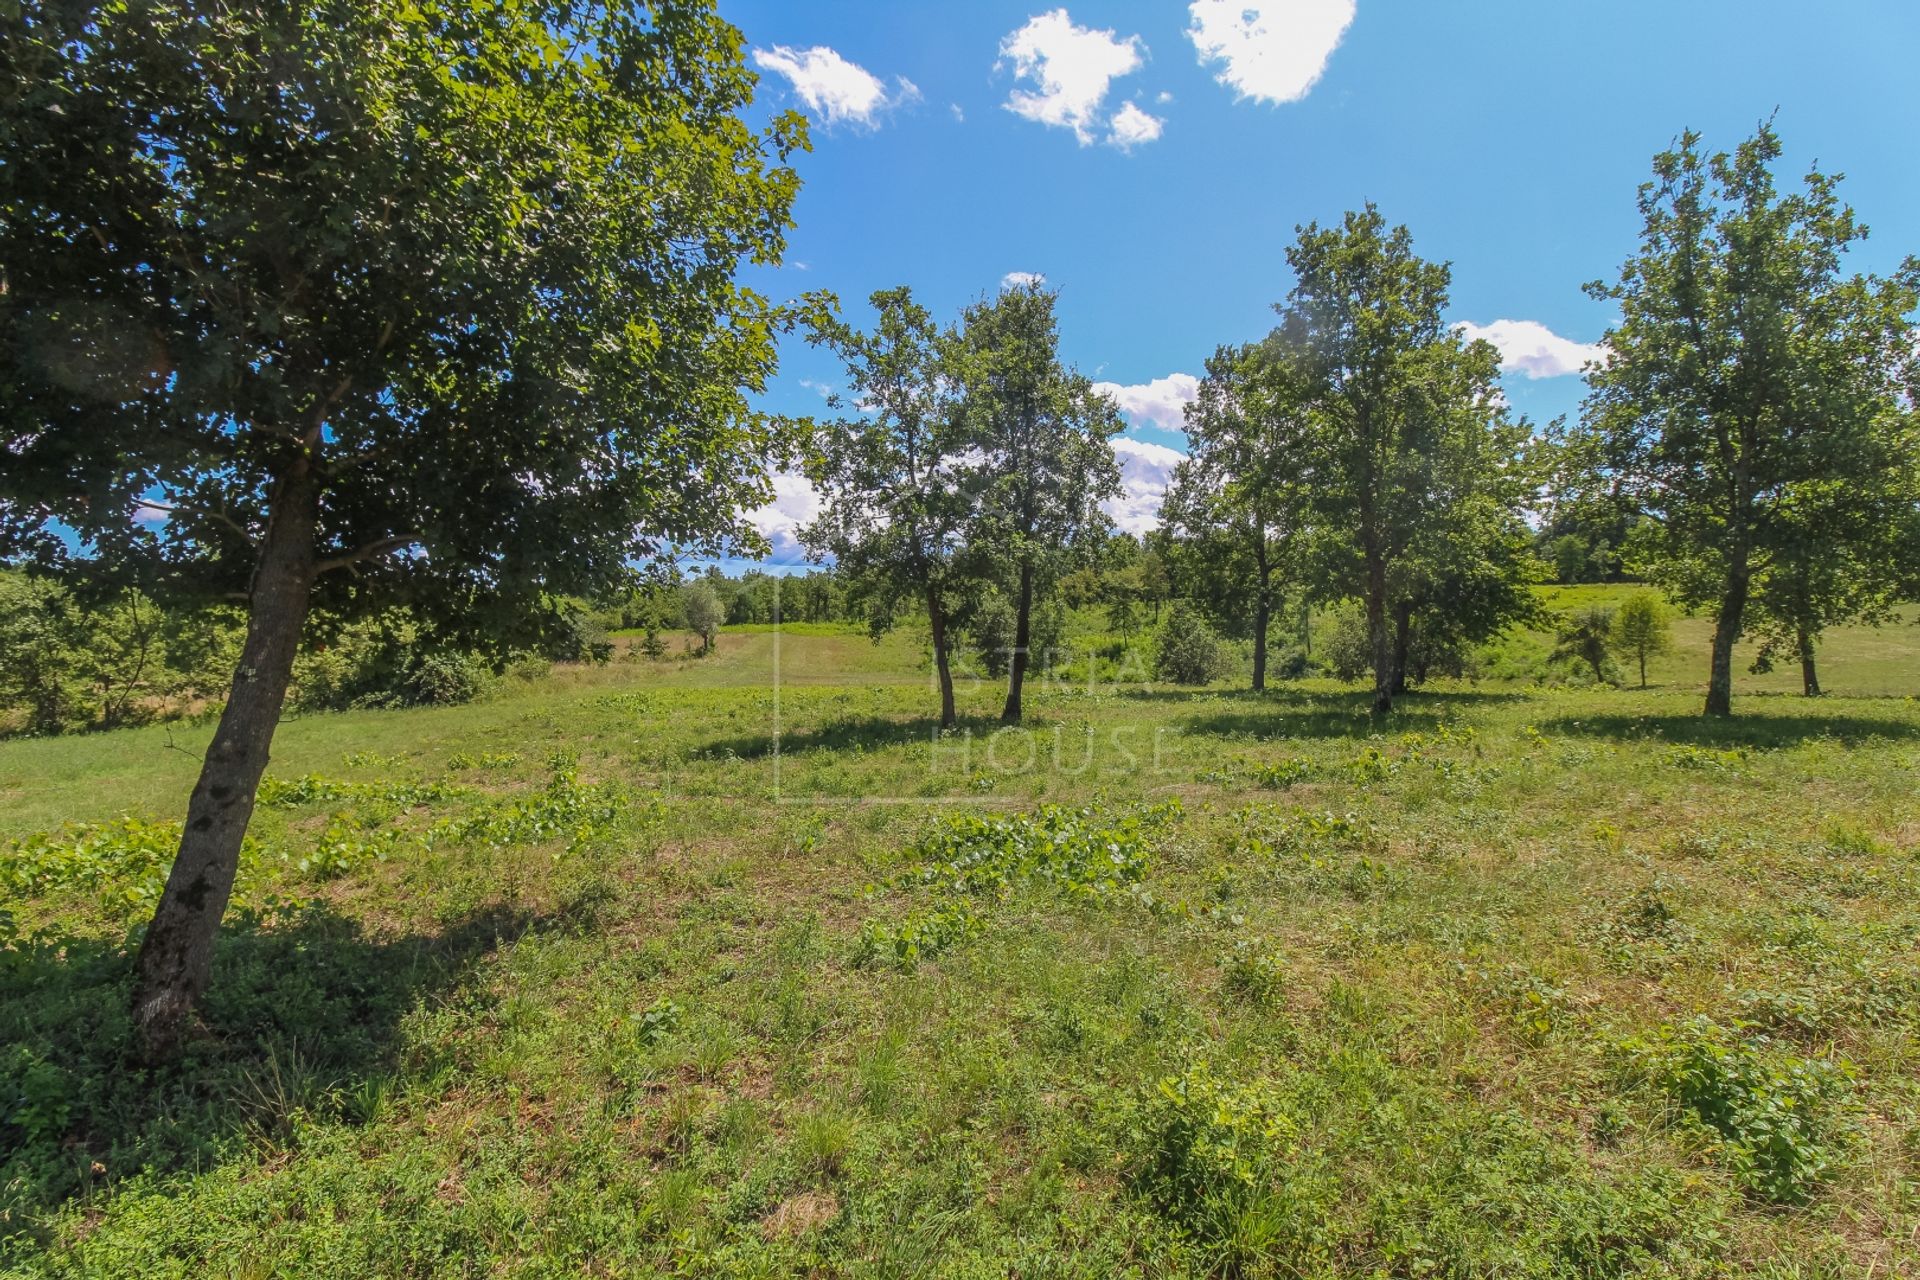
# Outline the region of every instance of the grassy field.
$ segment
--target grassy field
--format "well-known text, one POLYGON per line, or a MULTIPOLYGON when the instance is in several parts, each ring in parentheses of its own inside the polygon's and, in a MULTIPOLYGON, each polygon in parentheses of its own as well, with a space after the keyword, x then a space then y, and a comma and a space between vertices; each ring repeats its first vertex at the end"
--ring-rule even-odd
MULTIPOLYGON (((908 637, 730 632, 712 658, 561 671, 469 707, 309 716, 282 726, 201 1034, 179 1065, 148 1075, 124 1064, 127 935, 150 908, 208 729, 174 726, 0 746, 0 1076, 0 1272, 25 1275, 304 1276, 1895 1276, 1920 1273, 1920 668, 1920 627, 1835 633, 1822 650, 1826 699, 1788 697, 1798 672, 1739 678, 1736 721, 1699 721, 1705 623, 1684 619, 1647 692, 1498 681, 1432 687, 1374 721, 1359 689, 1311 679, 1268 692, 1048 684, 1029 696, 1030 729, 996 735, 997 686, 962 682, 963 729, 936 739, 925 672, 908 637)), ((1544 637, 1515 636, 1507 658, 1535 662, 1544 637)), ((1620 589, 1571 588, 1565 605, 1620 589)))

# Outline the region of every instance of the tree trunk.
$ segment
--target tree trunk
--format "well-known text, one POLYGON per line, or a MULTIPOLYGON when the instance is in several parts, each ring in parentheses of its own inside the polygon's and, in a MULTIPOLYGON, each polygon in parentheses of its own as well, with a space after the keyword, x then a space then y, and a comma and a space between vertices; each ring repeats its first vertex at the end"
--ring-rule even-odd
POLYGON ((1731 686, 1732 652, 1741 631, 1749 587, 1749 576, 1745 555, 1740 553, 1731 567, 1717 618, 1712 644, 1710 678, 1704 713, 1709 716, 1731 716, 1731 686))
POLYGON ((1263 583, 1257 592, 1254 623, 1254 643, 1252 689, 1256 692, 1264 691, 1266 684, 1267 647, 1270 614, 1269 591, 1263 583))
POLYGON ((1644 690, 1647 686, 1647 653, 1643 647, 1638 654, 1640 688, 1644 690))
POLYGON ((1797 644, 1803 679, 1803 692, 1806 697, 1819 697, 1821 693, 1816 669, 1814 639, 1810 632, 1803 627, 1797 631, 1797 644))
POLYGON ((1403 603, 1395 607, 1394 622, 1392 692, 1396 695, 1407 693, 1407 682, 1411 635, 1410 606, 1403 603))
POLYGON ((1368 568, 1369 580, 1366 607, 1374 670, 1374 688, 1373 713, 1381 716, 1390 712, 1392 704, 1392 646, 1386 617, 1385 598, 1386 591, 1384 562, 1376 556, 1370 556, 1368 568))
POLYGON ((215 938, 233 888, 243 841, 289 683, 314 576, 318 483, 304 457, 279 484, 251 585, 247 636, 228 697, 192 795, 178 853, 138 954, 131 1012, 143 1051, 149 1062, 169 1055, 210 978, 215 938))
POLYGON ((950 729, 955 725, 957 717, 946 633, 946 612, 937 587, 930 584, 928 588, 929 621, 941 702, 940 725, 941 729, 950 729))
POLYGON ((1014 651, 1011 656, 1009 690, 1001 718, 1002 722, 1009 725, 1020 723, 1022 718, 1022 694, 1025 675, 1028 667, 1033 579, 1031 563, 1023 563, 1020 570, 1019 586, 1016 607, 1016 626, 1014 651))

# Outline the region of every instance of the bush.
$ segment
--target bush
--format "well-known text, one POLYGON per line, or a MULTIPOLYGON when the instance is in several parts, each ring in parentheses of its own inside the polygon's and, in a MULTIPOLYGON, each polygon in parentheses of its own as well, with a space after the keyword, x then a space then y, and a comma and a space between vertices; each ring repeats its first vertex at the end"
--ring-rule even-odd
POLYGON ((1565 661, 1588 666, 1596 683, 1617 684, 1618 670, 1611 657, 1614 634, 1614 612, 1603 607, 1589 607, 1561 617, 1557 622, 1556 645, 1549 660, 1555 662, 1565 661))
POLYGON ((1841 1131, 1832 1118, 1833 1105, 1845 1090, 1850 1072, 1843 1064, 1770 1052, 1767 1040, 1747 1041, 1703 1015, 1679 1025, 1663 1027, 1644 1039, 1629 1041, 1625 1047, 1644 1077, 1686 1108, 1691 1117, 1718 1136, 1743 1187, 1775 1203, 1803 1203, 1830 1166, 1841 1131))
POLYGON ((1334 612, 1332 629, 1324 645, 1324 656, 1336 678, 1344 682, 1353 682, 1365 677, 1372 671, 1373 657, 1364 610, 1358 604, 1348 604, 1334 612))
POLYGON ((1196 608, 1184 601, 1174 603, 1161 627, 1156 664, 1156 675, 1178 684, 1205 685, 1218 678, 1225 671, 1225 656, 1220 641, 1196 608))
POLYGON ((473 701, 485 690, 488 671, 477 658, 469 654, 453 652, 439 652, 424 655, 415 662, 405 684, 405 701, 414 705, 455 705, 473 701))
POLYGON ((1128 1125, 1130 1184, 1167 1220, 1213 1258, 1222 1274, 1234 1275, 1258 1259, 1312 1261, 1320 1254, 1331 1186, 1300 1149, 1297 1124, 1280 1089, 1270 1081, 1233 1082, 1218 1078, 1204 1061, 1166 1078, 1136 1101, 1128 1125))
POLYGON ((1295 681, 1306 678, 1312 671, 1312 662, 1304 650, 1296 646, 1285 648, 1270 660, 1269 673, 1276 679, 1284 681, 1295 681))

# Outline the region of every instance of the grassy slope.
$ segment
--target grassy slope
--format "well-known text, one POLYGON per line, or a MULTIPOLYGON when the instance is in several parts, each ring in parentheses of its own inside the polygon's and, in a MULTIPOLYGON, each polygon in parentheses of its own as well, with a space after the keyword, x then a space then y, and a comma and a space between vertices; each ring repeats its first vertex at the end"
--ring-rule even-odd
MULTIPOLYGON (((1694 719, 1705 635, 1683 623, 1681 652, 1649 693, 1447 686, 1407 699, 1383 728, 1354 691, 1314 680, 1258 699, 1226 690, 1040 690, 1030 738, 990 738, 997 689, 963 686, 969 733, 933 744, 924 679, 905 641, 782 636, 781 755, 772 757, 771 635, 726 636, 715 660, 565 673, 469 708, 309 717, 283 727, 272 773, 362 784, 355 793, 262 808, 203 1041, 183 1068, 145 1081, 121 1067, 123 940, 153 873, 73 872, 7 904, 30 944, 0 952, 0 1237, 0 1265, 113 1274, 1146 1275, 1205 1273, 1237 1255, 1252 1274, 1891 1275, 1920 1268, 1918 704, 1905 698, 1760 696, 1777 683, 1742 676, 1741 720, 1718 727, 1694 719), (937 916, 953 895, 901 880, 948 815, 1089 804, 1103 826, 1170 799, 1183 813, 1149 832, 1141 888, 1100 898, 1029 883, 968 899, 976 930, 912 968, 858 963, 860 932, 937 916), (1699 1013, 1744 1031, 1730 1060, 1785 1072, 1744 1076, 1749 1120, 1829 1060, 1852 1073, 1804 1134, 1807 1203, 1767 1204, 1742 1153, 1655 1078, 1660 1034, 1699 1013), (1250 1117, 1241 1158, 1187 1143, 1160 1079, 1228 1082, 1206 1114, 1250 1117), (392 792, 408 782, 454 784, 452 795, 392 792), (300 864, 321 848, 344 850, 338 868, 300 864)), ((195 767, 158 729, 0 746, 0 827, 17 834, 75 820, 172 815, 195 767)), ((1911 629, 1829 641, 1826 683, 1850 695, 1900 690, 1920 669, 1911 629)), ((197 752, 207 731, 174 729, 173 744, 197 752)))

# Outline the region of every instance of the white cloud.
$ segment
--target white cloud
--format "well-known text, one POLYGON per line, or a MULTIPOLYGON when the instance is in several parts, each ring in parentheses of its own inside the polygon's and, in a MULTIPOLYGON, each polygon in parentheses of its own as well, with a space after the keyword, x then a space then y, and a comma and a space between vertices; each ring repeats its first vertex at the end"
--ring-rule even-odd
POLYGON ((1129 101, 1112 117, 1108 141, 1123 150, 1130 150, 1134 145, 1157 140, 1163 132, 1164 120, 1148 113, 1129 101))
POLYGON ((1234 89, 1240 97, 1281 104, 1304 98, 1321 76, 1329 58, 1353 20, 1356 0, 1193 0, 1188 9, 1192 22, 1188 32, 1202 63, 1222 62, 1216 80, 1234 89))
POLYGON ((1124 385, 1108 382, 1096 382, 1093 389, 1112 398, 1135 425, 1149 425, 1178 432, 1184 429, 1184 407, 1198 398, 1199 380, 1193 375, 1177 372, 1142 384, 1124 385))
POLYGON ((1134 72, 1142 63, 1143 45, 1137 36, 1121 38, 1113 31, 1076 27, 1063 7, 1031 18, 1025 26, 1007 35, 1001 43, 1000 58, 1011 62, 1017 79, 1032 81, 1038 91, 1015 87, 1004 106, 1026 119, 1050 126, 1071 128, 1082 146, 1095 142, 1100 126, 1100 109, 1113 79, 1134 72))
POLYGON ((1157 96, 1155 101, 1159 104, 1164 105, 1172 103, 1175 99, 1173 94, 1169 91, 1162 90, 1157 96))
POLYGON ((1010 271, 1002 277, 1000 284, 1002 290, 1042 285, 1046 280, 1045 274, 1021 271, 1010 271))
POLYGON ((1503 370, 1520 374, 1530 379, 1552 378, 1581 372, 1585 364, 1604 360, 1606 352, 1605 344, 1584 344, 1562 337, 1536 321, 1500 319, 1484 326, 1468 322, 1455 326, 1469 341, 1483 339, 1499 349, 1503 370))
POLYGON ((950 112, 955 123, 964 123, 966 118, 964 109, 959 103, 950 103, 950 112))
POLYGON ((882 80, 827 46, 816 46, 802 51, 786 46, 775 46, 772 50, 754 49, 752 58, 758 67, 780 74, 790 81, 800 100, 829 126, 846 122, 871 129, 884 112, 920 97, 918 87, 902 76, 891 94, 882 80))
POLYGON ((1174 469, 1185 455, 1166 446, 1121 436, 1109 441, 1121 468, 1123 494, 1102 504, 1102 508, 1120 529, 1136 536, 1156 528, 1160 522, 1159 512, 1174 469))
POLYGON ((777 472, 772 478, 774 496, 771 502, 748 513, 746 519, 770 544, 769 560, 775 562, 798 562, 806 556, 797 536, 797 529, 817 517, 823 505, 819 493, 805 476, 796 472, 777 472))

